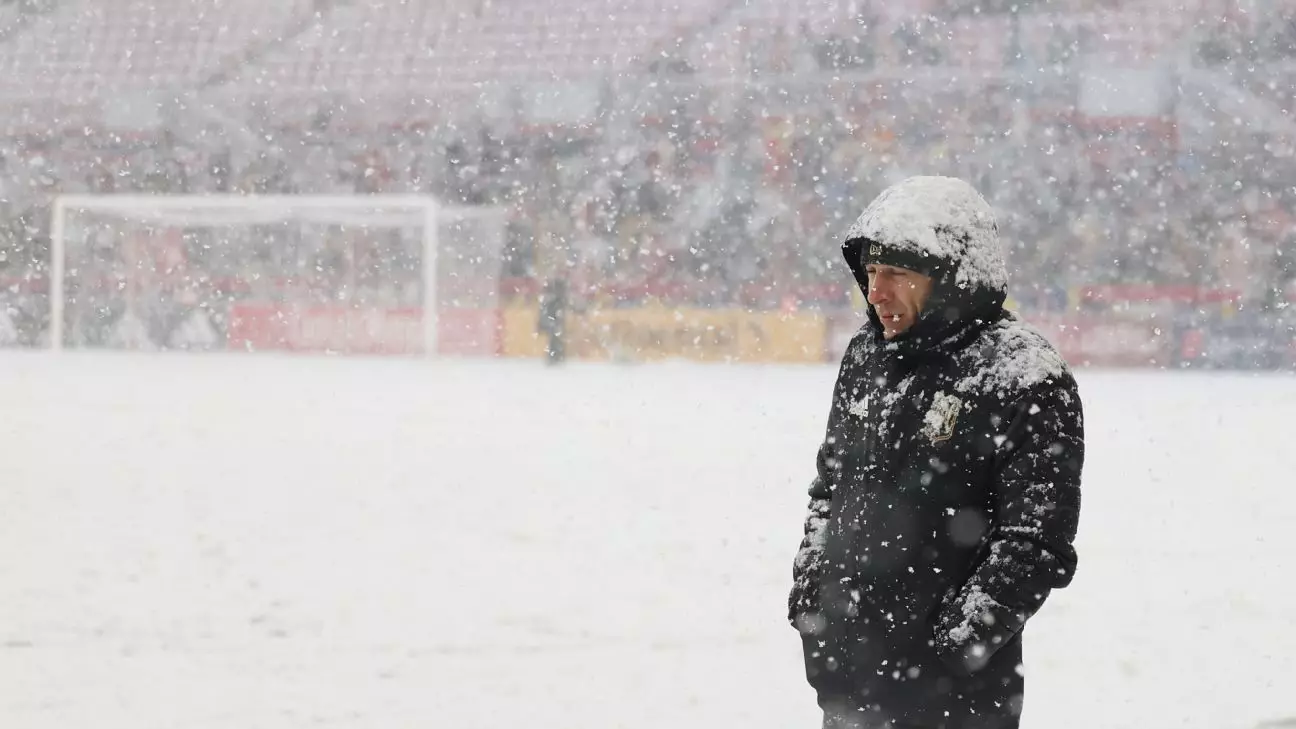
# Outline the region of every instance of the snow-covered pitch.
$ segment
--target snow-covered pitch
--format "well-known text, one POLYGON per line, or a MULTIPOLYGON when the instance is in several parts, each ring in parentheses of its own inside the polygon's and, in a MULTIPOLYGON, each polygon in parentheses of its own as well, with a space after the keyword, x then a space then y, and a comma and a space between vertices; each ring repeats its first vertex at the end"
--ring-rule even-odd
MULTIPOLYGON (((527 361, 471 363, 260 356, 7 353, 0 360, 0 727, 7 729, 266 729, 422 727, 564 729, 786 729, 818 726, 813 697, 804 681, 797 637, 785 621, 785 595, 835 368, 690 365, 544 367, 527 361)), ((1296 712, 1296 528, 1296 381, 1289 376, 1081 372, 1089 433, 1077 576, 1072 588, 1056 593, 1027 630, 1026 729, 1239 729, 1296 712)))

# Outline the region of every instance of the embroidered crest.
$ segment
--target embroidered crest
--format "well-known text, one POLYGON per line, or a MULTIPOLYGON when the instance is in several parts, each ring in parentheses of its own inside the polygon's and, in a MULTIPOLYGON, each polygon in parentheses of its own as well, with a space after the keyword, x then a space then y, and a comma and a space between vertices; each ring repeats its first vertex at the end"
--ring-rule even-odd
POLYGON ((881 249, 880 245, 876 244, 871 244, 869 250, 869 256, 877 256, 881 255, 881 249))
POLYGON ((922 432, 934 443, 942 442, 951 438, 954 432, 957 418, 963 404, 958 397, 941 392, 937 392, 933 399, 932 405, 924 417, 924 426, 922 432))

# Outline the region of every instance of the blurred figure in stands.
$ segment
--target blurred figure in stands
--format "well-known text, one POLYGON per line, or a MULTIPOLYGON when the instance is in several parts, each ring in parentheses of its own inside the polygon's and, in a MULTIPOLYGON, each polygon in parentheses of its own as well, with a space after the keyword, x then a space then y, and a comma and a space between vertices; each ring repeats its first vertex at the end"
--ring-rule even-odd
POLYGON ((569 302, 567 280, 561 275, 554 275, 548 279, 539 299, 539 313, 538 330, 546 339, 546 360, 548 364, 553 365, 563 362, 566 357, 566 314, 569 302))

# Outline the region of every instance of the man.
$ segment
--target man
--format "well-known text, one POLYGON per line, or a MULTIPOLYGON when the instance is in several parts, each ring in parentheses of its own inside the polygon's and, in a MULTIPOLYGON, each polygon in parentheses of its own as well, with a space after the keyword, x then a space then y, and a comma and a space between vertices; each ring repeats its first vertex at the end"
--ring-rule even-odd
POLYGON ((1039 610, 1050 591, 1070 583, 1078 560, 1072 544, 1078 525, 1083 444, 1081 401, 1069 368, 1045 339, 1003 308, 1007 275, 992 209, 970 185, 952 178, 912 177, 884 191, 848 231, 842 252, 868 300, 867 322, 850 343, 842 361, 831 404, 825 441, 819 450, 804 538, 795 559, 788 617, 802 634, 807 677, 824 712, 824 727, 967 729, 1017 728, 1023 698, 1022 633, 1027 620, 1039 610))
POLYGON ((545 351, 546 363, 550 365, 560 364, 566 360, 566 324, 568 304, 568 286, 565 276, 555 275, 547 280, 539 298, 539 309, 538 330, 545 338, 545 351))

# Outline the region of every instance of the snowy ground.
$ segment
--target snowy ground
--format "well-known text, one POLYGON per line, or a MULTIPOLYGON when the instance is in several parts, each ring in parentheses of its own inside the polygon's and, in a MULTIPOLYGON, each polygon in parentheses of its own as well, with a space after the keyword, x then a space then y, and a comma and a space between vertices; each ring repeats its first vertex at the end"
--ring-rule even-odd
MULTIPOLYGON (((318 726, 591 729, 807 728, 818 725, 795 634, 784 622, 784 599, 833 371, 832 367, 575 366, 554 372, 529 361, 478 364, 238 356, 9 355, 0 356, 0 727, 7 729, 292 729, 318 726)), ((1080 373, 1090 430, 1077 580, 1056 595, 1028 630, 1026 729, 1240 728, 1296 712, 1296 529, 1295 379, 1288 377, 1080 373)))

